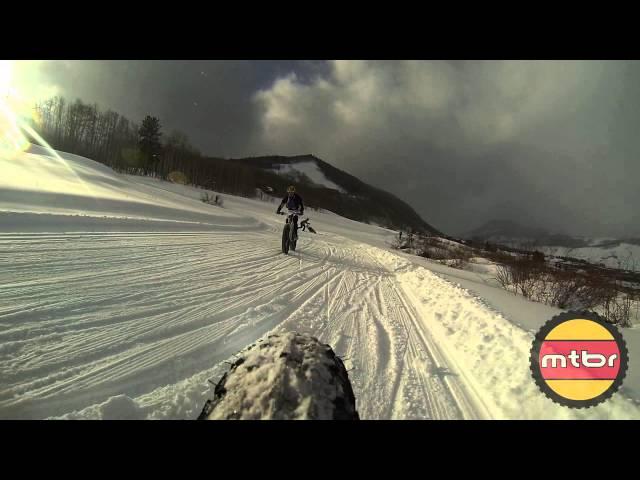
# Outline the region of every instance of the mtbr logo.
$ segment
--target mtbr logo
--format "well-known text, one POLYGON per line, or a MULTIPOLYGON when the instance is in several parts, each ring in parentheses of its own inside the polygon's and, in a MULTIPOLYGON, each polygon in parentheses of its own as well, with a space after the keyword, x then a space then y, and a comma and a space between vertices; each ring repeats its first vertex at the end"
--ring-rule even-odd
POLYGON ((569 312, 558 315, 546 323, 536 335, 531 351, 530 360, 531 371, 534 379, 542 391, 555 402, 568 407, 579 408, 594 406, 606 400, 616 392, 622 383, 628 366, 628 352, 623 337, 614 325, 608 323, 598 315, 592 312, 569 312))

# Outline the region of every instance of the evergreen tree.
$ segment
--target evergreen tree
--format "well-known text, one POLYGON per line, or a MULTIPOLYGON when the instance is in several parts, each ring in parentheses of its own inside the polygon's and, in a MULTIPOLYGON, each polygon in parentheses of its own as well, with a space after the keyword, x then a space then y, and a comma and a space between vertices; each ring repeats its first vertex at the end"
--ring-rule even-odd
POLYGON ((158 118, 147 115, 143 121, 138 133, 139 133, 139 146, 143 157, 143 161, 145 166, 145 170, 152 171, 155 164, 159 161, 162 148, 160 140, 161 134, 160 130, 161 128, 160 122, 158 118))

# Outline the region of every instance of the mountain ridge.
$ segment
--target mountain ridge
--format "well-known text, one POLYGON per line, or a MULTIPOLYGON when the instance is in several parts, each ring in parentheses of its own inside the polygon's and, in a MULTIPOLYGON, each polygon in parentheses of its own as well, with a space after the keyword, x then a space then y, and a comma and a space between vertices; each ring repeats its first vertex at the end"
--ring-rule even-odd
POLYGON ((395 230, 404 229, 440 234, 438 230, 427 222, 408 204, 391 193, 368 184, 353 175, 343 171, 312 154, 290 156, 276 155, 269 155, 227 159, 226 161, 252 169, 256 174, 256 187, 271 195, 284 195, 288 184, 292 181, 299 182, 298 190, 302 195, 306 204, 312 207, 325 209, 350 219, 378 225, 395 230), (343 192, 320 185, 301 175, 297 177, 277 172, 275 168, 281 165, 295 166, 306 162, 313 162, 328 181, 342 188, 343 192))

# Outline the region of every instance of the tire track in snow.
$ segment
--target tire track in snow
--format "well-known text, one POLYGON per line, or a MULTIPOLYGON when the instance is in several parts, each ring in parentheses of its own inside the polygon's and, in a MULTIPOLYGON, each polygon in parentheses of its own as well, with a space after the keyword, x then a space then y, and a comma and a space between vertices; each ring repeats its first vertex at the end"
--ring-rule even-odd
POLYGON ((117 394, 144 395, 213 367, 272 329, 308 331, 334 347, 350 368, 361 418, 460 418, 465 416, 445 382, 434 373, 427 340, 418 333, 416 317, 394 284, 394 274, 365 246, 340 237, 307 237, 298 251, 288 256, 278 255, 279 235, 262 231, 246 237, 235 234, 109 234, 29 236, 23 244, 0 234, 0 252, 12 254, 19 261, 11 266, 11 284, 0 286, 0 374, 4 374, 0 395, 0 418, 41 418, 84 408, 117 394), (406 407, 407 395, 412 395, 412 406, 406 407))
MULTIPOLYGON (((114 293, 125 291, 139 283, 145 284, 146 293, 141 302, 119 306, 120 316, 128 309, 138 309, 135 315, 122 321, 97 309, 99 314, 106 317, 103 321, 91 322, 89 328, 81 321, 68 323, 68 318, 55 317, 60 304, 73 311, 80 304, 80 314, 95 315, 96 305, 83 294, 92 286, 103 285, 105 276, 113 275, 113 270, 101 266, 110 264, 108 254, 118 255, 117 248, 106 251, 94 250, 107 256, 97 264, 92 275, 57 277, 53 281, 41 270, 26 285, 36 290, 45 290, 60 282, 81 288, 75 295, 50 294, 39 306, 52 317, 52 323, 66 326, 59 334, 42 335, 35 342, 30 335, 34 330, 5 330, 0 333, 5 341, 26 334, 26 340, 14 355, 0 356, 1 372, 10 372, 0 391, 0 416, 19 418, 65 413, 66 409, 82 407, 85 402, 126 389, 140 393, 157 386, 151 381, 154 376, 161 382, 167 362, 176 357, 184 361, 190 357, 203 357, 191 360, 197 371, 211 356, 211 351, 226 353, 219 360, 227 357, 281 321, 335 276, 324 277, 321 273, 331 268, 322 263, 306 262, 302 268, 292 269, 298 262, 293 258, 274 255, 272 249, 264 249, 268 254, 257 255, 252 267, 259 273, 248 281, 248 267, 234 269, 220 268, 238 264, 238 256, 246 247, 235 248, 234 260, 229 261, 230 249, 226 249, 222 257, 217 250, 209 261, 191 262, 188 268, 181 268, 180 257, 167 253, 164 261, 154 265, 128 269, 132 272, 114 293), (209 280, 211 285, 222 284, 222 289, 190 288, 167 289, 171 285, 180 284, 181 278, 211 268, 214 272, 209 280), (171 273, 171 281, 156 281, 158 273, 168 269, 171 273), (170 303, 183 299, 181 308, 170 303), (150 302, 160 311, 156 313, 149 309, 150 302), (273 306, 279 294, 283 301, 273 306), (294 288, 286 288, 294 277, 294 288), (181 322, 180 317, 187 317, 188 321, 181 322), (183 298, 190 292, 189 301, 183 298), (266 308, 266 314, 259 313, 266 308)), ((29 287, 23 290, 9 298, 15 302, 29 295, 29 287)), ((136 258, 144 263, 149 260, 148 256, 140 255, 136 258)), ((41 322, 40 329, 47 331, 47 321, 41 322)), ((171 246, 176 250, 185 247, 178 243, 171 246)), ((7 299, 9 288, 1 293, 7 299)), ((73 248, 65 251, 73 256, 73 248)))

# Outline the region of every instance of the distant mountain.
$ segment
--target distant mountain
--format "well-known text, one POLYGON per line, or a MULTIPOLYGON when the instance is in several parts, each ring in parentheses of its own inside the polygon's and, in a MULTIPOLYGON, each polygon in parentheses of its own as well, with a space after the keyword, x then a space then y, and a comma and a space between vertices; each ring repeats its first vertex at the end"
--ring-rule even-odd
POLYGON ((465 236, 466 238, 503 244, 513 246, 536 246, 549 245, 576 248, 588 246, 590 243, 589 239, 562 234, 551 233, 541 228, 536 227, 526 226, 510 220, 492 220, 469 232, 465 236))
POLYGON ((605 238, 594 238, 571 236, 564 234, 552 234, 540 228, 522 226, 516 222, 501 220, 493 220, 467 233, 466 239, 483 243, 488 240, 492 244, 517 250, 538 250, 549 256, 555 256, 561 258, 572 258, 611 268, 640 272, 640 238, 627 238, 623 239, 605 238))
POLYGON ((350 219, 378 225, 393 229, 411 229, 415 231, 439 233, 436 229, 423 220, 409 205, 390 193, 374 187, 312 155, 299 156, 267 156, 232 159, 227 161, 253 169, 256 174, 256 187, 275 196, 284 196, 287 185, 294 183, 307 205, 328 210, 350 219))
POLYGON ((547 231, 540 228, 525 226, 509 220, 491 220, 479 227, 467 233, 467 238, 480 238, 484 240, 495 240, 500 238, 513 239, 535 239, 550 235, 547 231))

